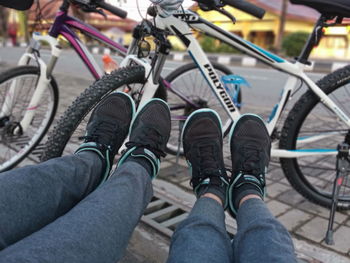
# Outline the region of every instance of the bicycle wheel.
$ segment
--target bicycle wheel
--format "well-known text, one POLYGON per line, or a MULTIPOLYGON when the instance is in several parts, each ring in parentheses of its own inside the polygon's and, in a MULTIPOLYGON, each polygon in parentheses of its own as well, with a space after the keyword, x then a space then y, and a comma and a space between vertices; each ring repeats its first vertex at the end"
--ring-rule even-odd
MULTIPOLYGON (((182 155, 184 150, 179 146, 181 135, 182 127, 187 117, 196 110, 202 108, 211 108, 218 112, 223 124, 224 135, 227 135, 231 126, 232 122, 229 116, 222 106, 220 102, 210 87, 195 63, 190 63, 180 67, 171 73, 165 79, 170 83, 171 89, 168 89, 168 102, 171 110, 172 118, 172 129, 169 141, 167 145, 167 151, 172 154, 176 154, 179 150, 182 155)), ((229 75, 233 74, 231 70, 220 64, 212 62, 212 64, 219 76, 229 75)), ((228 158, 227 164, 231 164, 230 157, 229 148, 230 147, 224 147, 224 157, 228 158)), ((239 92, 237 99, 236 105, 240 105, 242 98, 241 90, 239 92)), ((225 143, 226 146, 229 144, 225 143)))
MULTIPOLYGON (((319 154, 295 158, 281 158, 281 163, 284 173, 291 184, 298 192, 311 201, 317 204, 327 207, 331 207, 333 183, 336 175, 336 157, 337 145, 344 141, 350 129, 333 112, 326 107, 312 91, 307 91, 296 103, 290 112, 284 124, 280 144, 280 149, 288 149, 307 152, 315 152, 319 154), (329 153, 334 155, 320 155, 320 152, 329 153)), ((332 73, 317 82, 317 85, 350 117, 350 65, 332 73)), ((350 209, 350 180, 349 176, 344 181, 340 192, 338 209, 350 209)))
MULTIPOLYGON (((92 111, 99 101, 112 92, 118 90, 128 90, 128 93, 134 98, 138 97, 141 87, 145 80, 145 71, 143 67, 139 66, 134 66, 120 69, 104 76, 88 88, 78 97, 74 101, 60 118, 57 124, 50 133, 41 160, 43 161, 63 155, 69 154, 73 154, 81 143, 80 137, 84 136, 87 123, 90 117, 92 111)), ((161 85, 154 96, 166 100, 166 91, 161 85)))
POLYGON ((27 110, 30 101, 36 88, 38 80, 40 76, 40 69, 33 66, 21 66, 9 70, 0 74, 0 114, 3 116, 0 116, 0 173, 12 168, 22 161, 38 144, 46 133, 54 118, 57 109, 58 101, 58 88, 55 80, 52 76, 50 83, 42 96, 37 108, 33 119, 28 128, 20 134, 14 135, 13 131, 19 124, 27 110), (10 111, 6 113, 1 113, 5 103, 8 105, 8 96, 16 96, 10 111), (10 88, 15 80, 16 86, 15 95, 10 93, 10 88))

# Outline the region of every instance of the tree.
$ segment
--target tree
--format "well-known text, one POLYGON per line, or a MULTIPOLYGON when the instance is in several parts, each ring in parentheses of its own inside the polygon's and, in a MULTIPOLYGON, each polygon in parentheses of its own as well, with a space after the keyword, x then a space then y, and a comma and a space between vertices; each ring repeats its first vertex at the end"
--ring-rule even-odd
POLYGON ((24 37, 24 41, 27 43, 29 43, 30 37, 28 25, 28 12, 26 11, 18 11, 19 23, 21 35, 24 37))
POLYGON ((8 26, 7 28, 8 22, 8 9, 2 6, 0 6, 0 35, 3 39, 4 42, 6 42, 8 38, 8 26))
POLYGON ((286 19, 288 4, 287 0, 282 0, 281 16, 280 17, 279 28, 276 40, 275 47, 277 52, 280 52, 281 50, 282 43, 282 39, 284 35, 286 19))

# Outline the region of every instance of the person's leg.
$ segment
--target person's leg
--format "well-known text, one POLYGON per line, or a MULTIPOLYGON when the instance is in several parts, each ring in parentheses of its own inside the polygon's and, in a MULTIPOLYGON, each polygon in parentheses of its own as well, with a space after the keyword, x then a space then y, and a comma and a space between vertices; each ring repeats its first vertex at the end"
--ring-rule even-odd
POLYGON ((102 163, 97 154, 90 152, 86 152, 80 154, 54 159, 39 165, 30 166, 6 172, 0 175, 0 250, 34 232, 51 222, 68 211, 95 188, 99 183, 101 179, 102 163))
POLYGON ((232 176, 228 190, 229 208, 231 215, 237 219, 238 230, 233 243, 234 258, 236 262, 296 262, 292 240, 287 230, 272 215, 262 200, 265 194, 265 175, 270 158, 271 142, 268 132, 263 121, 256 115, 247 114, 242 116, 234 125, 230 133, 230 143, 232 159, 232 176))
POLYGON ((109 179, 66 214, 44 228, 0 252, 0 262, 72 262, 76 263, 83 262, 115 262, 122 257, 128 241, 144 210, 152 197, 152 188, 151 179, 158 174, 160 159, 164 152, 170 133, 170 111, 165 102, 158 100, 152 100, 138 112, 133 122, 131 129, 129 148, 118 164, 118 168, 109 179))
POLYGON ((79 148, 77 154, 61 158, 57 158, 41 164, 22 168, 0 174, 0 250, 8 246, 43 227, 68 211, 82 199, 98 186, 110 169, 109 164, 126 137, 133 114, 133 102, 130 97, 120 93, 116 93, 103 100, 96 108, 90 119, 87 129, 87 135, 84 142, 79 148), (114 113, 107 116, 106 111, 114 113))
POLYGON ((79 263, 96 262, 115 263, 121 257, 129 239, 145 208, 149 202, 152 196, 152 189, 151 178, 147 170, 137 163, 133 162, 124 162, 111 177, 111 178, 90 194, 67 213, 35 233, 8 247, 0 252, 0 263, 29 262, 37 263, 44 262, 70 262, 79 263))
POLYGON ((258 263, 265 262, 296 262, 293 243, 288 232, 282 224, 272 215, 263 201, 259 198, 252 198, 243 202, 238 211, 237 218, 238 231, 234 238, 233 247, 236 262, 258 263))
POLYGON ((184 126, 183 133, 183 139, 184 153, 192 171, 192 178, 191 182, 195 193, 198 199, 195 204, 190 214, 177 228, 172 238, 168 262, 189 262, 193 263, 198 262, 221 262, 232 262, 233 257, 231 243, 228 235, 226 231, 224 210, 223 206, 226 202, 226 191, 228 180, 223 162, 222 143, 222 129, 219 117, 214 111, 206 109, 197 111, 188 118, 184 126))

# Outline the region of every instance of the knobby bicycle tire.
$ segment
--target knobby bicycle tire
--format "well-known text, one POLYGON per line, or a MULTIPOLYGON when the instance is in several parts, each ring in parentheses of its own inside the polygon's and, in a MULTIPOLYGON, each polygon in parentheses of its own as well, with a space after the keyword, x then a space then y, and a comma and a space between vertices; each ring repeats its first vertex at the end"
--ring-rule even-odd
MULTIPOLYGON (((287 149, 296 150, 309 149, 337 149, 337 145, 345 140, 345 134, 350 130, 332 111, 327 108, 313 92, 310 90, 303 94, 290 111, 282 129, 280 143, 280 149, 287 149), (326 138, 308 143, 304 146, 301 141, 306 138, 310 138, 314 134, 327 134, 326 138)), ((332 196, 333 182, 335 178, 336 169, 336 156, 310 156, 312 157, 289 158, 280 158, 281 164, 286 177, 291 184, 299 193, 312 202, 325 207, 330 207, 332 202, 332 196)), ((317 84, 346 114, 350 115, 350 66, 346 66, 326 76, 317 82, 317 84)), ((348 175, 343 183, 338 204, 338 209, 350 209, 350 179, 348 175)))
MULTIPOLYGON (((50 134, 43 154, 41 160, 45 161, 62 155, 68 142, 79 125, 83 120, 102 99, 113 91, 120 89, 125 85, 140 84, 144 83, 145 79, 145 69, 141 66, 132 66, 130 67, 122 68, 104 76, 89 87, 79 96, 74 101, 60 118, 57 124, 50 134)), ((166 99, 166 92, 163 86, 161 84, 156 92, 155 97, 166 99)), ((73 152, 68 153, 73 153, 76 148, 81 142, 77 142, 74 146, 73 152)), ((85 124, 83 128, 85 131, 85 124)))

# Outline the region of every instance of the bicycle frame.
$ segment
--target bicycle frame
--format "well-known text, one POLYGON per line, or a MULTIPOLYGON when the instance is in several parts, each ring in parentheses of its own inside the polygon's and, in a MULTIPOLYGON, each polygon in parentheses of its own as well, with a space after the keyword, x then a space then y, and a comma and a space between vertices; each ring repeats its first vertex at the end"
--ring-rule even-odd
MULTIPOLYGON (((35 60, 38 64, 40 68, 40 75, 36 89, 22 119, 20 123, 21 128, 24 133, 29 126, 34 116, 42 95, 50 81, 50 77, 61 53, 61 48, 59 44, 58 37, 61 35, 69 42, 87 67, 95 79, 99 79, 104 73, 86 47, 72 29, 77 29, 83 34, 91 37, 108 46, 125 57, 127 49, 102 34, 96 29, 89 25, 75 18, 68 15, 68 7, 57 12, 54 22, 47 36, 43 36, 37 33, 33 33, 33 39, 27 51, 23 54, 18 63, 19 66, 29 64, 30 60, 35 60), (40 57, 34 55, 34 52, 38 52, 40 45, 36 42, 45 42, 49 44, 51 49, 51 58, 47 66, 40 57)), ((3 106, 0 112, 0 117, 10 115, 13 104, 16 99, 17 82, 13 80, 3 106)), ((17 134, 21 131, 17 127, 13 134, 17 134)))
MULTIPOLYGON (((304 81, 311 90, 319 97, 321 101, 339 117, 350 129, 350 119, 319 87, 303 72, 305 65, 299 62, 291 63, 241 38, 234 34, 227 32, 222 29, 203 19, 199 15, 188 10, 184 11, 177 11, 174 15, 164 18, 156 15, 155 23, 159 29, 168 30, 178 37, 187 48, 189 54, 200 70, 202 74, 228 114, 233 121, 237 119, 241 116, 239 110, 235 105, 226 91, 213 67, 190 30, 192 28, 212 36, 228 44, 266 64, 273 68, 284 72, 290 75, 285 85, 279 102, 272 111, 267 127, 270 136, 274 130, 284 108, 297 84, 298 79, 304 81)), ((313 155, 336 155, 338 150, 318 149, 296 150, 290 150, 276 149, 278 144, 274 143, 271 155, 275 157, 290 158, 313 155)), ((331 137, 335 133, 328 133, 297 139, 301 143, 305 143, 318 140, 327 137, 331 137)), ((142 98, 142 103, 151 98, 155 91, 154 87, 147 88, 147 82, 144 94, 145 99, 142 98)), ((146 74, 151 74, 150 70, 146 70, 146 74)), ((137 61, 135 57, 131 60, 137 61)), ((126 65, 131 62, 127 62, 123 65, 126 65)))

